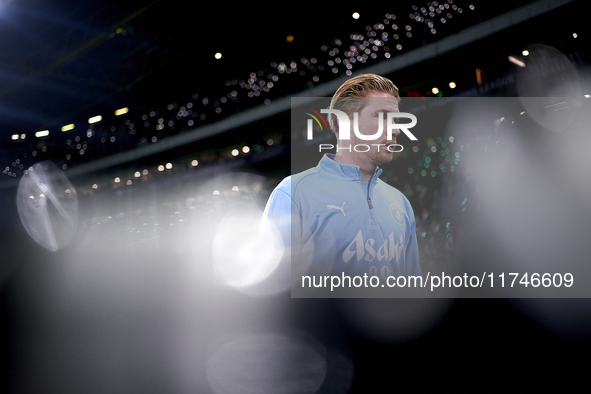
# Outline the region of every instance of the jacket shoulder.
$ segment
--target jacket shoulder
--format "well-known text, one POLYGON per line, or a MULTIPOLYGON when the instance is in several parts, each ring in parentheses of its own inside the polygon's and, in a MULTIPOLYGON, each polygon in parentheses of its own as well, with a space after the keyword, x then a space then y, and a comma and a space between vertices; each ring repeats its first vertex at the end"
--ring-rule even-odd
POLYGON ((407 197, 399 190, 395 187, 385 182, 378 178, 378 183, 383 191, 383 193, 387 194, 390 198, 398 199, 404 206, 404 208, 410 208, 412 211, 412 207, 407 197))
POLYGON ((314 181, 317 177, 321 175, 321 171, 318 167, 314 167, 309 169, 291 176, 291 188, 295 194, 297 189, 303 185, 311 181, 314 181))
POLYGON ((320 172, 318 168, 314 167, 299 173, 285 177, 274 189, 274 193, 281 191, 291 197, 292 195, 292 190, 295 191, 300 184, 306 179, 320 172))

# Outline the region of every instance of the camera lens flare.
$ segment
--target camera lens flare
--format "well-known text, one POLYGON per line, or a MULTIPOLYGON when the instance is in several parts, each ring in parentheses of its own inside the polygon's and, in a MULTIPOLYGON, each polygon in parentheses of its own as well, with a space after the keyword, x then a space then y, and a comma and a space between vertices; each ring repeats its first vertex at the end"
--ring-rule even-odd
POLYGON ((264 332, 236 336, 221 346, 207 359, 207 375, 209 383, 215 393, 316 393, 326 376, 327 366, 324 348, 311 339, 301 335, 293 335, 289 333, 264 332))
POLYGON ((56 251, 65 247, 72 239, 76 231, 78 219, 78 197, 74 187, 62 171, 53 162, 45 161, 33 165, 20 180, 17 195, 17 206, 20 220, 30 237, 41 246, 52 251, 56 251))
POLYGON ((255 211, 243 214, 228 214, 222 219, 217 228, 213 243, 213 259, 214 269, 218 275, 227 285, 237 288, 243 288, 251 286, 264 280, 275 270, 283 254, 283 246, 279 234, 267 231, 264 239, 259 236, 258 228, 262 217, 262 212, 255 211))

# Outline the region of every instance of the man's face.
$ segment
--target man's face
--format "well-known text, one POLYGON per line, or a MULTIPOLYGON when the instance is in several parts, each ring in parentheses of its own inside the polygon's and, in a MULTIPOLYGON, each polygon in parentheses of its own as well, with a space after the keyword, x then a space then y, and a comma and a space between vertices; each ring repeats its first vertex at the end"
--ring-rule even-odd
MULTIPOLYGON (((361 134, 366 135, 372 135, 376 134, 380 126, 380 118, 382 122, 382 134, 374 140, 363 140, 358 138, 352 130, 350 143, 354 145, 359 144, 369 145, 370 150, 366 152, 355 152, 358 160, 362 162, 376 166, 383 165, 392 161, 393 157, 393 151, 397 150, 396 147, 391 145, 396 143, 396 137, 401 132, 397 129, 393 130, 392 135, 392 140, 387 140, 387 112, 399 112, 398 103, 398 99, 388 93, 380 92, 372 92, 362 99, 364 106, 358 112, 358 129, 361 134)), ((353 128, 353 114, 351 114, 351 125, 353 128)), ((340 143, 346 145, 349 141, 343 141, 340 143)))

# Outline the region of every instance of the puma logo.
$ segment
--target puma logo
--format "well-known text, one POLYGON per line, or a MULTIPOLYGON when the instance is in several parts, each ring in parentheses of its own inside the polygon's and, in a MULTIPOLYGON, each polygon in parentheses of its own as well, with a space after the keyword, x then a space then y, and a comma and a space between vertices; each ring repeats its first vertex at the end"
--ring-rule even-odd
POLYGON ((344 208, 345 202, 342 203, 344 204, 340 207, 331 204, 327 205, 328 210, 329 209, 333 209, 340 210, 346 218, 346 215, 344 211, 344 208))

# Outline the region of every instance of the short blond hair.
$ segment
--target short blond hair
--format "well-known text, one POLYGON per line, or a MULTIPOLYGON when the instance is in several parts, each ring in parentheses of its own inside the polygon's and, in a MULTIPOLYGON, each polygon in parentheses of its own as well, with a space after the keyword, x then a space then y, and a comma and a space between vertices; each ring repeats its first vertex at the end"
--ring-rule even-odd
MULTIPOLYGON (((354 100, 357 98, 366 97, 372 92, 379 92, 389 94, 400 100, 399 91, 392 81, 387 78, 374 74, 361 74, 350 79, 343 83, 337 90, 333 96, 330 105, 329 109, 337 109, 349 114, 362 110, 361 105, 362 100, 354 100), (352 97, 353 100, 347 99, 352 97)), ((337 117, 333 114, 329 114, 329 122, 332 132, 337 134, 337 117)))

